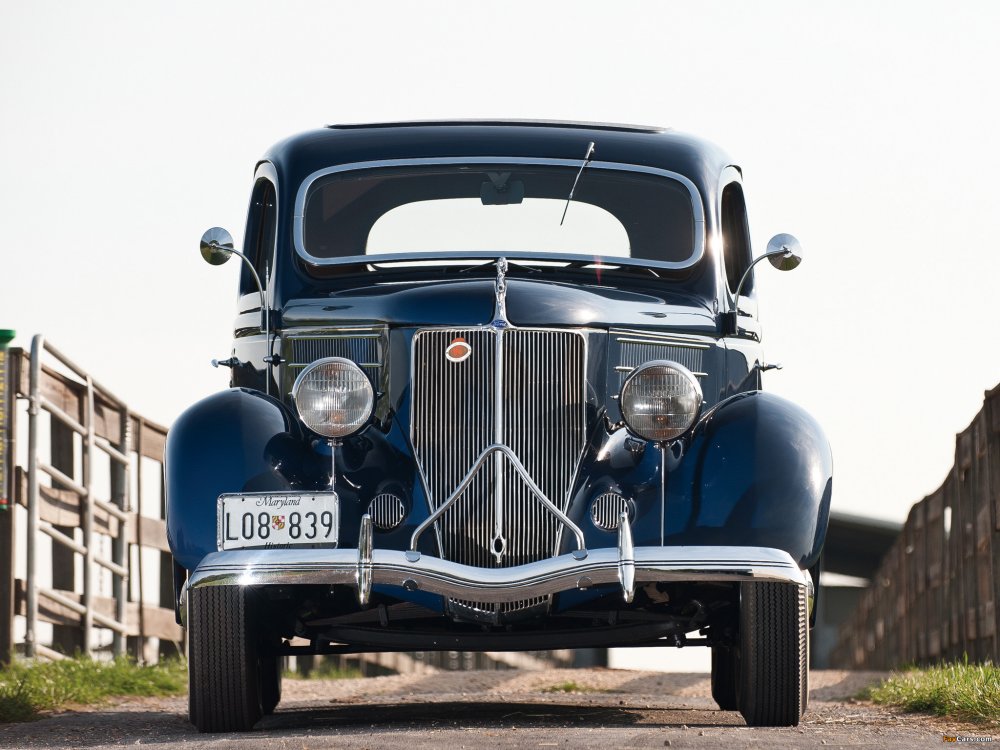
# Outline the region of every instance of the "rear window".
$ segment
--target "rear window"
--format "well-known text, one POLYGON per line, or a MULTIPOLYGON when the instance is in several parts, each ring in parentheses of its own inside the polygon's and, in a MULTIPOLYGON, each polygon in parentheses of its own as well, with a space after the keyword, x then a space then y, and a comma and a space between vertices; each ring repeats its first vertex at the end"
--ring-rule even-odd
POLYGON ((691 195, 686 186, 666 176, 589 166, 582 171, 563 222, 561 217, 580 167, 493 164, 489 165, 440 165, 341 172, 317 178, 306 195, 301 236, 306 253, 318 260, 381 254, 414 254, 486 251, 639 258, 676 264, 690 260, 695 252, 695 222, 691 195))

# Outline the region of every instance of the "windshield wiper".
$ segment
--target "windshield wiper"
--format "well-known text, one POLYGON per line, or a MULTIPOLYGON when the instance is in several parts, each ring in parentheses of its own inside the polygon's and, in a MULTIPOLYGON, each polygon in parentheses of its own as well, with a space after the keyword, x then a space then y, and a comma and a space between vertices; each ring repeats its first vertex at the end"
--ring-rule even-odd
POLYGON ((591 141, 588 145, 583 162, 574 180, 573 186, 571 188, 562 217, 560 221, 560 226, 563 225, 568 208, 574 194, 578 182, 583 171, 592 159, 595 149, 595 142, 591 141))

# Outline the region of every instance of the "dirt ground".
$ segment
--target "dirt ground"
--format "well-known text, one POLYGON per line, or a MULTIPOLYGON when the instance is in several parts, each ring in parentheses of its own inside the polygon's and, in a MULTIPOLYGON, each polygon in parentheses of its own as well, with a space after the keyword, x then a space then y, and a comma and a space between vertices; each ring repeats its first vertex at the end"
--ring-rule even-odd
POLYGON ((619 748, 758 747, 861 747, 904 748, 941 746, 944 738, 992 737, 1000 744, 1000 727, 992 730, 897 712, 853 699, 860 689, 881 677, 876 673, 821 671, 812 673, 810 708, 799 728, 750 729, 738 714, 715 709, 707 674, 672 674, 601 669, 531 671, 451 672, 344 680, 284 680, 284 697, 276 712, 260 722, 252 734, 199 735, 186 720, 186 698, 120 699, 105 705, 61 712, 31 723, 0 725, 0 748, 103 748, 152 745, 161 750, 215 748, 314 750, 325 748, 398 748, 408 750, 458 750, 462 748, 619 748))

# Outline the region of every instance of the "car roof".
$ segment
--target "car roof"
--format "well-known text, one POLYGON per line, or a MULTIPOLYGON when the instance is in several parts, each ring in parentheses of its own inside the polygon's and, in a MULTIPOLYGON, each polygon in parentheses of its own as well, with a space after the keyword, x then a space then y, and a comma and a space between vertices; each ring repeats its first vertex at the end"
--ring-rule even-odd
POLYGON ((721 169, 733 163, 723 151, 710 142, 666 128, 596 123, 535 120, 435 120, 332 125, 292 136, 273 146, 263 158, 275 166, 280 181, 292 190, 311 174, 333 166, 413 159, 460 159, 464 157, 488 157, 521 159, 583 160, 589 141, 595 142, 594 161, 642 166, 678 173, 688 178, 707 196, 714 193, 721 169))
POLYGON ((381 128, 469 126, 493 126, 500 127, 513 126, 536 127, 550 127, 580 129, 621 131, 626 132, 666 132, 669 128, 657 126, 560 120, 528 119, 471 119, 394 121, 370 123, 346 123, 326 125, 331 129, 356 129, 381 128))

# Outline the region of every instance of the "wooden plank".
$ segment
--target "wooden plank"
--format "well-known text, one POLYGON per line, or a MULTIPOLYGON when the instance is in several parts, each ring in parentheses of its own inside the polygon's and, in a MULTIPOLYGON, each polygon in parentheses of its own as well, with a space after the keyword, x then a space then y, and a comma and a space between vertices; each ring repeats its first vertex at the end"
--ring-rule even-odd
MULTIPOLYGON (((86 385, 44 364, 41 370, 40 391, 42 395, 82 423, 86 395, 86 385)), ((120 426, 120 409, 98 391, 95 395, 95 432, 97 436, 106 438, 113 444, 121 443, 120 426)), ((136 414, 132 414, 133 438, 142 430, 143 455, 161 462, 163 458, 167 428, 136 414)), ((30 391, 30 355, 22 350, 18 362, 15 384, 18 395, 27 397, 30 391)), ((10 350, 17 353, 21 350, 10 350)))
MULTIPOLYGON (((83 393, 86 389, 81 384, 73 379, 46 366, 42 366, 39 384, 39 392, 46 399, 54 404, 82 424, 83 420, 85 400, 83 393)), ((30 385, 30 367, 27 367, 28 373, 30 385)))
POLYGON ((157 424, 148 421, 143 418, 139 418, 134 422, 135 428, 133 434, 141 435, 141 454, 162 464, 164 459, 167 429, 157 424))
POLYGON ((138 544, 140 539, 143 547, 150 548, 169 553, 170 549, 167 541, 166 524, 164 520, 133 514, 128 525, 128 539, 130 544, 138 544))
MULTIPOLYGON (((79 496, 73 490, 65 490, 39 485, 39 518, 56 526, 75 528, 82 526, 82 519, 79 496)), ((119 520, 99 507, 94 507, 94 532, 114 537, 118 535, 119 520)), ((15 497, 17 504, 27 507, 28 491, 27 473, 22 467, 17 467, 16 472, 17 476, 15 497)))
POLYGON ((106 438, 111 444, 117 446, 122 443, 121 426, 121 410, 119 406, 114 404, 95 392, 94 407, 94 424, 95 432, 98 436, 106 438))
MULTIPOLYGON (((148 605, 143 607, 143 613, 147 637, 155 637, 177 642, 183 640, 183 629, 176 623, 174 612, 168 609, 148 605)), ((39 595, 39 620, 53 624, 78 628, 81 622, 81 616, 73 610, 44 596, 39 595)), ((139 606, 134 602, 129 602, 126 609, 126 621, 127 635, 138 636, 139 606)), ((102 596, 93 596, 94 611, 112 619, 115 614, 115 602, 113 598, 102 596)), ((16 613, 23 616, 26 612, 26 587, 23 580, 17 578, 15 585, 16 613)), ((62 590, 55 590, 58 594, 74 602, 81 602, 82 597, 79 593, 62 590)))
MULTIPOLYGON (((170 609, 148 605, 143 605, 143 612, 144 626, 147 637, 155 637, 177 643, 183 642, 184 636, 184 629, 177 624, 174 611, 170 609)), ((138 603, 129 603, 127 618, 127 622, 129 629, 129 635, 136 636, 139 632, 139 610, 138 603)))

